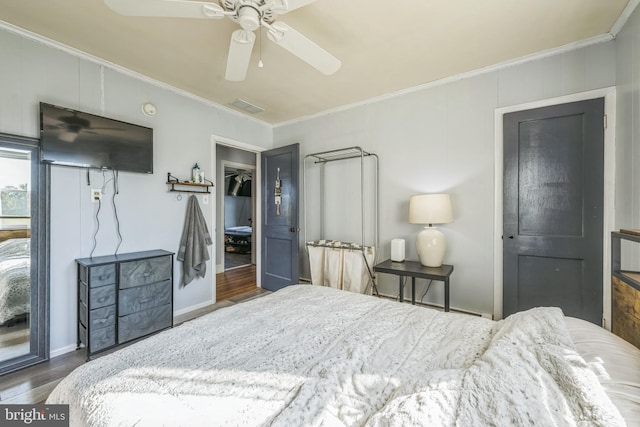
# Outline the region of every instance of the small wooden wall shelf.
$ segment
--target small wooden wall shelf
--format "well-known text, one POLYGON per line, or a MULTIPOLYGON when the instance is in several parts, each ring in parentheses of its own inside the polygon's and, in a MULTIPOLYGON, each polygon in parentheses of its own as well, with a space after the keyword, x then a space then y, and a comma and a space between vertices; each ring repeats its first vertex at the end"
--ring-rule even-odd
POLYGON ((210 194, 210 187, 214 186, 213 182, 204 179, 205 183, 195 183, 191 181, 187 180, 182 181, 180 180, 169 172, 167 175, 167 180, 166 184, 172 186, 169 190, 170 192, 189 193, 193 193, 210 194), (190 189, 180 187, 191 187, 190 189))
POLYGON ((195 193, 210 194, 210 187, 214 187, 214 183, 206 183, 202 184, 198 183, 193 183, 189 181, 183 181, 185 182, 177 181, 169 181, 166 183, 172 187, 168 190, 172 192, 189 193, 195 193), (192 187, 190 188, 181 188, 179 187, 192 187), (178 188, 175 187, 178 186, 178 188))

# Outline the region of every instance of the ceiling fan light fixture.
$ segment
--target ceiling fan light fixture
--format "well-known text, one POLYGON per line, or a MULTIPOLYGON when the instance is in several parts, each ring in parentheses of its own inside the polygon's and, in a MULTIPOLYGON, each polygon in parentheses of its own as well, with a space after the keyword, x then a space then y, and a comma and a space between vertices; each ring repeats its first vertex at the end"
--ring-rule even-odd
POLYGON ((250 6, 242 6, 238 11, 238 21, 242 28, 247 31, 254 31, 260 27, 261 15, 257 10, 250 6))

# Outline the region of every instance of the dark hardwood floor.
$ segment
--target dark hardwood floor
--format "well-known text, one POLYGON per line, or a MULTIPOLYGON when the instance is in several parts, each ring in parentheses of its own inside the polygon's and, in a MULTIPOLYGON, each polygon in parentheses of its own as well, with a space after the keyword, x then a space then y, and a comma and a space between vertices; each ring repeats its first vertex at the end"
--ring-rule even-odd
POLYGON ((251 253, 244 253, 246 254, 239 253, 225 252, 224 257, 224 261, 225 271, 232 268, 243 267, 251 264, 251 253))
POLYGON ((216 275, 216 301, 221 301, 230 299, 236 296, 245 294, 257 290, 256 271, 256 265, 249 265, 249 266, 232 269, 216 275))
MULTIPOLYGON (((82 350, 67 353, 35 366, 11 373, 0 377, 0 404, 28 404, 43 403, 56 385, 75 368, 86 362, 86 353, 82 350)), ((247 267, 235 269, 216 275, 217 303, 174 318, 174 326, 189 320, 219 309, 268 294, 270 292, 256 287, 255 265, 247 267)))

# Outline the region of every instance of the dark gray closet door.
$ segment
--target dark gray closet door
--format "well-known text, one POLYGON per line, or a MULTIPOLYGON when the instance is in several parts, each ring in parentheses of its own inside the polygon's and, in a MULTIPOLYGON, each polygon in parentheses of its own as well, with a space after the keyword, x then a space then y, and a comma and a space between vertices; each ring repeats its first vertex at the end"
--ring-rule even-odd
POLYGON ((603 126, 604 99, 595 99, 512 113, 504 115, 504 161, 503 310, 504 316, 538 306, 558 306, 568 315, 601 324, 603 280, 603 247, 604 130, 603 126))

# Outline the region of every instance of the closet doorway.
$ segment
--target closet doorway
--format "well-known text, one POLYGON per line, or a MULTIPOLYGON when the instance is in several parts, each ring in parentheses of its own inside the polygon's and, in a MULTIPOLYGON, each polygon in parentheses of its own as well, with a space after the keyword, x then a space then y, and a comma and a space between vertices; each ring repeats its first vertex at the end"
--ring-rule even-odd
POLYGON ((255 165, 241 164, 233 162, 223 162, 224 168, 224 187, 220 190, 224 191, 223 204, 224 248, 224 271, 255 264, 255 240, 253 234, 255 213, 255 179, 255 165))
POLYGON ((260 201, 260 173, 259 159, 262 148, 215 135, 212 139, 214 146, 213 162, 215 166, 217 184, 215 190, 216 207, 215 212, 215 243, 216 275, 214 283, 215 301, 221 301, 245 297, 251 293, 260 291, 258 282, 260 267, 260 212, 256 211, 260 201))

